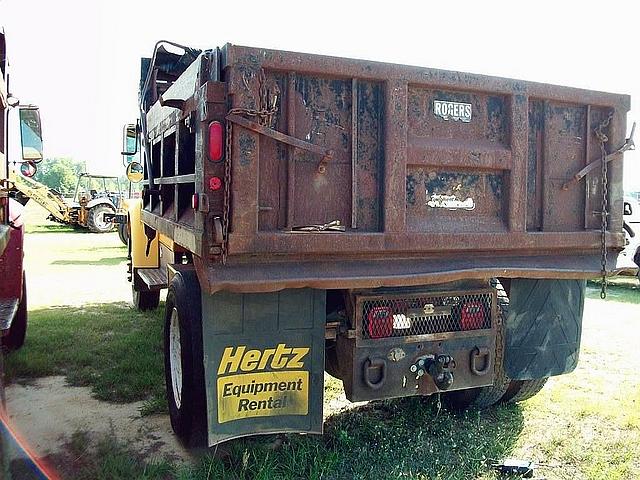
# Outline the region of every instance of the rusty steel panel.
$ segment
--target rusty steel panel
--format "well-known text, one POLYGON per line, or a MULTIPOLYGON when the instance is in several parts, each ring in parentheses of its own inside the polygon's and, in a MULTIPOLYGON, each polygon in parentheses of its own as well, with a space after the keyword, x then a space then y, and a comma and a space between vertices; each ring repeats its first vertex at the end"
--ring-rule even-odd
MULTIPOLYGON (((357 278, 358 284, 399 285, 410 276, 430 283, 439 275, 490 275, 492 261, 510 275, 566 277, 569 271, 581 278, 597 274, 600 253, 599 216, 601 197, 599 168, 565 188, 575 174, 599 157, 599 146, 592 131, 612 113, 612 121, 603 131, 609 137, 608 152, 623 144, 629 96, 465 73, 228 45, 220 50, 219 63, 196 60, 201 69, 217 71, 215 83, 205 72, 191 68, 166 91, 192 92, 178 116, 172 108, 152 106, 148 120, 154 139, 165 139, 151 150, 156 177, 163 175, 162 158, 172 155, 169 128, 194 117, 196 168, 193 185, 161 188, 164 199, 152 197, 147 207, 155 215, 172 214, 180 224, 191 224, 209 252, 202 260, 201 278, 214 290, 234 287, 223 271, 240 273, 249 263, 255 271, 281 264, 285 270, 273 280, 272 289, 320 284, 332 288, 319 267, 328 268, 338 286, 357 278), (229 158, 215 165, 207 161, 205 130, 211 120, 224 122, 229 158), (452 265, 461 256, 491 259, 473 271, 410 267, 413 258, 452 265), (377 273, 368 279, 358 263, 403 258, 405 270, 391 276, 377 273), (183 206, 191 192, 201 193, 203 208, 196 212, 171 207, 172 195, 183 206), (207 188, 212 176, 231 177, 218 193, 207 188), (326 229, 323 225, 338 221, 341 228, 326 229), (216 85, 215 101, 209 94, 209 85, 216 85), (557 267, 562 256, 572 259, 557 267)), ((609 231, 606 236, 610 260, 625 243, 621 233, 622 161, 609 162, 609 231)), ((256 273, 252 285, 238 279, 235 287, 264 290, 266 280, 256 273)), ((181 156, 178 151, 175 170, 180 174, 181 156)), ((179 124, 178 138, 186 126, 179 124)))
POLYGON ((409 135, 412 143, 420 141, 427 145, 450 147, 460 144, 479 148, 500 146, 507 147, 509 143, 509 115, 508 102, 506 96, 475 92, 458 92, 427 88, 412 85, 409 87, 408 114, 409 135), (469 105, 473 116, 473 121, 442 121, 442 117, 435 114, 434 110, 438 104, 433 103, 440 101, 456 102, 469 105))
POLYGON ((546 102, 544 116, 545 127, 544 156, 545 160, 543 178, 543 231, 577 231, 584 230, 584 183, 563 191, 562 186, 571 172, 579 171, 585 164, 585 141, 587 135, 585 122, 586 110, 585 105, 577 105, 555 102, 546 102))
POLYGON ((407 230, 418 232, 478 232, 505 231, 506 227, 503 214, 504 208, 504 184, 502 172, 470 172, 463 170, 450 170, 444 171, 419 167, 410 167, 407 174, 407 230))
MULTIPOLYGON (((333 152, 328 166, 322 174, 318 170, 318 156, 312 152, 290 147, 275 139, 264 135, 259 137, 258 231, 276 231, 309 224, 322 224, 337 220, 361 231, 379 231, 381 227, 380 182, 382 178, 382 119, 383 100, 381 83, 358 82, 336 78, 286 74, 266 71, 264 75, 264 87, 269 91, 279 107, 270 120, 269 127, 333 152), (353 142, 354 132, 361 132, 357 142, 353 142)), ((233 108, 255 108, 255 98, 239 96, 233 108)), ((243 77, 253 79, 261 74, 242 70, 243 77)), ((245 135, 244 145, 251 150, 250 140, 245 135)), ((252 85, 248 79, 245 85, 252 85)))

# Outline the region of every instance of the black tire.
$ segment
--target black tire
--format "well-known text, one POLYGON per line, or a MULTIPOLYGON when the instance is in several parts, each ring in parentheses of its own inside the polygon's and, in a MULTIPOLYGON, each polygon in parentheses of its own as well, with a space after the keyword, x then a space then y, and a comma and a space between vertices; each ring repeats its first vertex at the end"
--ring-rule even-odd
POLYGON ((15 351, 23 346, 26 336, 28 318, 27 303, 27 297, 26 276, 23 271, 22 280, 22 296, 16 313, 8 333, 6 336, 2 337, 2 345, 4 350, 9 351, 15 351))
POLYGON ((501 400, 504 403, 514 403, 526 400, 534 396, 542 390, 548 380, 548 376, 544 378, 529 380, 512 380, 505 394, 501 400))
POLYGON ((157 308, 159 304, 160 294, 160 290, 145 290, 137 288, 134 283, 132 286, 132 299, 134 307, 138 310, 143 311, 153 310, 157 308))
POLYGON ((121 241, 124 245, 128 245, 129 235, 129 227, 128 223, 119 223, 117 228, 119 237, 121 241))
POLYGON ((456 410, 463 410, 471 408, 476 408, 481 409, 489 407, 499 402, 506 392, 510 384, 510 380, 506 375, 503 368, 504 346, 504 336, 505 324, 508 313, 508 298, 502 286, 498 283, 498 312, 496 330, 496 355, 494 361, 494 384, 490 386, 448 392, 442 395, 442 401, 449 409, 456 410))
POLYGON ((183 444, 191 448, 207 446, 207 426, 202 331, 200 287, 195 272, 183 272, 175 274, 169 287, 166 304, 165 315, 164 344, 165 374, 166 394, 172 428, 183 444), (171 348, 177 340, 175 336, 175 331, 179 332, 180 362, 181 382, 172 367, 172 357, 175 363, 175 354, 171 356, 171 348))
POLYGON ((103 204, 99 204, 91 208, 88 213, 87 224, 87 228, 93 233, 105 233, 109 232, 113 230, 113 223, 109 222, 109 223, 103 221, 102 216, 106 213, 113 213, 114 209, 107 205, 103 204))

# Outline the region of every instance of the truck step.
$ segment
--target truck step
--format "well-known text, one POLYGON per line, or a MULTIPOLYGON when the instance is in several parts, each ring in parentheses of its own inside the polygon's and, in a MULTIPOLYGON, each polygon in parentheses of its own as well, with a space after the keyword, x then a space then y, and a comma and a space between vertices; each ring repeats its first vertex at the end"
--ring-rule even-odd
POLYGON ((138 269, 137 272, 138 277, 139 277, 149 290, 159 290, 163 288, 167 288, 167 271, 166 267, 159 267, 161 268, 147 269, 149 268, 142 269, 138 269))
POLYGON ((0 333, 6 331, 11 327, 11 323, 18 309, 19 303, 19 299, 15 298, 11 298, 7 299, 0 299, 0 333))

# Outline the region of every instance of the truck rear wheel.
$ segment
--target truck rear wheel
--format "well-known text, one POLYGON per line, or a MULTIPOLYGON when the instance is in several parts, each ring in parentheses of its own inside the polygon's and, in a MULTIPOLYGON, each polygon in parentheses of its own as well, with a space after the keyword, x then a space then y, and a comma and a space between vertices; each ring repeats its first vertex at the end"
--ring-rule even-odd
POLYGON ((486 408, 500 401, 507 391, 510 384, 510 380, 506 375, 503 368, 504 348, 504 338, 505 324, 508 313, 508 299, 504 290, 501 285, 498 285, 498 307, 499 312, 498 323, 496 330, 496 352, 494 362, 494 384, 490 386, 454 391, 443 394, 442 399, 444 404, 449 408, 455 410, 462 410, 470 408, 486 408))
POLYGON ((105 233, 110 232, 113 228, 113 223, 104 220, 104 213, 112 213, 115 211, 109 205, 101 204, 91 208, 88 213, 87 226, 90 231, 94 233, 105 233))
POLYGON ((529 380, 512 380, 504 396, 502 397, 501 402, 510 403, 514 403, 526 400, 534 396, 542 390, 548 380, 548 376, 544 378, 529 380))
POLYGON ((167 297, 165 313, 164 348, 166 394, 172 428, 181 441, 187 446, 192 447, 206 446, 207 432, 206 402, 204 378, 201 308, 200 288, 195 272, 182 272, 176 274, 170 284, 167 297))
POLYGON ((27 307, 27 296, 26 277, 23 271, 22 280, 22 296, 16 313, 8 333, 6 336, 2 337, 2 348, 8 351, 13 351, 22 347, 26 337, 26 333, 28 316, 27 307))

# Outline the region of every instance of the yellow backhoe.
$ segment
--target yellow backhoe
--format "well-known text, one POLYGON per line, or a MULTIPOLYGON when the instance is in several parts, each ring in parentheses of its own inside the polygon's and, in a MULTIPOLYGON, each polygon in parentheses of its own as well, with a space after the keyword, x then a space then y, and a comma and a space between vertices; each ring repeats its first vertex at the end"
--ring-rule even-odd
POLYGON ((73 198, 69 202, 58 192, 47 186, 12 169, 9 178, 14 186, 16 199, 24 204, 30 199, 36 202, 48 211, 50 219, 62 223, 86 228, 95 233, 105 233, 113 230, 115 224, 108 214, 114 214, 118 209, 122 201, 123 196, 118 177, 95 175, 84 173, 79 176, 73 198), (117 188, 116 192, 107 188, 107 181, 112 181, 117 188))

